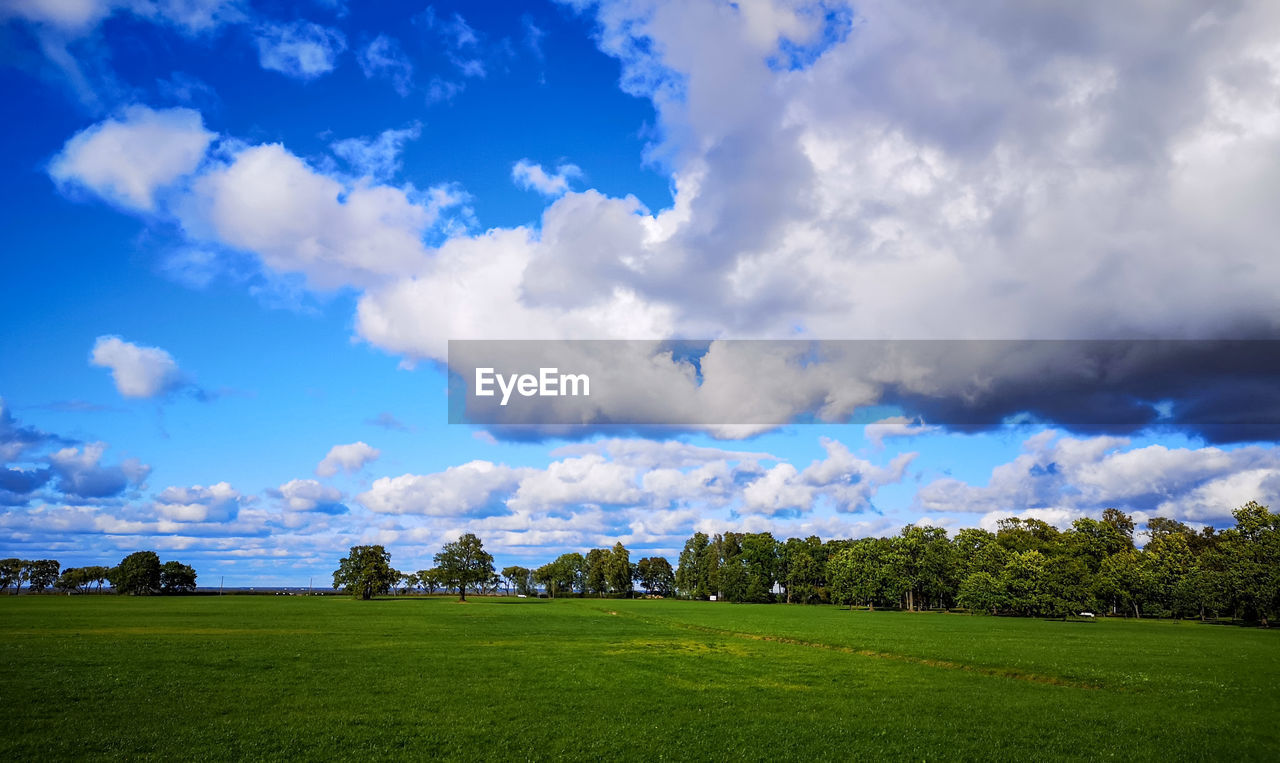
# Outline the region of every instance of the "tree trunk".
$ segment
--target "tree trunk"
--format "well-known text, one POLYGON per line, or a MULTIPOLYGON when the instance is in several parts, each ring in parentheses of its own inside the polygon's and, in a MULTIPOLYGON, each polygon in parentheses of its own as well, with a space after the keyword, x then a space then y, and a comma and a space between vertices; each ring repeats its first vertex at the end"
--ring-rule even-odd
POLYGON ((465 583, 460 583, 459 588, 460 597, 460 601, 466 601, 465 583))
POLYGON ((1136 600, 1133 604, 1133 608, 1135 615, 1135 619, 1141 619, 1140 611, 1136 602, 1136 600))

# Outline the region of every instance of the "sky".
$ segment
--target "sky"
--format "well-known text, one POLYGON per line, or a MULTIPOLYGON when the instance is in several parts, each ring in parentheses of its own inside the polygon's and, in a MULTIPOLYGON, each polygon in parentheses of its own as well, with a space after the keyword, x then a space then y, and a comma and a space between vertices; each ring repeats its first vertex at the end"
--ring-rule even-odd
POLYGON ((1224 527, 1234 507, 1280 494, 1280 359, 1267 342, 1279 338, 1280 6, 1272 2, 860 2, 589 0, 490 4, 124 0, 0 0, 0 253, 0 555, 106 565, 139 548, 194 565, 203 585, 299 585, 326 581, 350 545, 384 544, 401 570, 425 569, 442 544, 474 531, 503 567, 623 542, 633 556, 675 556, 692 532, 744 531, 827 538, 893 534, 909 523, 992 528, 1004 516, 1037 517, 1062 527, 1108 508, 1224 527), (449 424, 449 340, 673 340, 955 340, 930 368, 810 362, 768 344, 747 364, 760 378, 747 386, 709 349, 693 374, 687 358, 651 354, 617 366, 594 419, 581 426, 449 424), (977 340, 1028 340, 1043 353, 1033 366, 977 340), (1221 340, 1250 340, 1243 365, 1212 350, 1221 340), (1129 350, 1097 356, 1073 341, 1121 340, 1129 350), (670 410, 708 410, 715 423, 672 420, 670 410))

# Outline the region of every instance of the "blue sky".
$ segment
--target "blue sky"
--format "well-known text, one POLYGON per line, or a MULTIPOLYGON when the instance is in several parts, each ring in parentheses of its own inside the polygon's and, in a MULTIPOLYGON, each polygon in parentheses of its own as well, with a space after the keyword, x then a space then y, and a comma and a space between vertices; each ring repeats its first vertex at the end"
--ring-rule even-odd
MULTIPOLYGON (((0 555, 107 564, 140 547, 195 564, 203 583, 288 584, 327 576, 350 544, 385 543, 402 570, 424 568, 442 543, 474 530, 504 563, 540 563, 562 552, 625 542, 635 555, 674 555, 691 532, 736 529, 834 538, 887 533, 921 520, 955 529, 1028 514, 1062 525, 1110 507, 1219 525, 1245 500, 1271 501, 1280 489, 1280 459, 1269 428, 1251 436, 1209 434, 1176 415, 1157 430, 1075 432, 1069 420, 964 433, 926 419, 893 420, 869 429, 834 421, 751 430, 588 431, 516 441, 475 426, 447 425, 443 348, 448 339, 668 338, 955 339, 1211 339, 1276 336, 1277 225, 1269 205, 1280 185, 1280 14, 1262 1, 1209 12, 1193 2, 1119 12, 1100 2, 998 6, 963 15, 946 3, 739 2, 291 3, 14 0, 0 5, 4 271, 0 342, 0 555)), ((787 418, 812 418, 832 398, 872 405, 850 380, 774 379, 787 418)), ((942 402, 961 399, 953 379, 913 380, 942 402)), ((1188 411, 1198 399, 1154 389, 1143 401, 1188 411)))

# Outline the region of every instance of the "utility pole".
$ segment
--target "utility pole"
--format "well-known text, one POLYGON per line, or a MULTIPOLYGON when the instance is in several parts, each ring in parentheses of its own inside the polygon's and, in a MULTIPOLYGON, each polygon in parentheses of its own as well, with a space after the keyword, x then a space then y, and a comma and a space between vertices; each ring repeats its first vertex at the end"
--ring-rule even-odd
POLYGON ((312 595, 312 591, 313 577, 311 577, 310 579, 309 577, 308 591, 308 595, 312 595))
POLYGON ((222 596, 223 594, 223 585, 225 578, 225 576, 220 577, 219 595, 222 596))

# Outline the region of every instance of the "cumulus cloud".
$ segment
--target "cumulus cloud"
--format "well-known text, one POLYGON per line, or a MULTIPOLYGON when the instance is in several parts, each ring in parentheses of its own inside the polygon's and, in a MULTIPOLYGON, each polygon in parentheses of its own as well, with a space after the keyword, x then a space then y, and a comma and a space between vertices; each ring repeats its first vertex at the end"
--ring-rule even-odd
POLYGON ((917 455, 913 452, 896 455, 887 466, 881 467, 857 457, 841 442, 824 437, 821 442, 827 453, 826 458, 813 462, 801 472, 789 463, 779 463, 743 490, 743 512, 769 515, 810 512, 818 499, 826 499, 840 512, 856 512, 870 507, 871 500, 881 486, 901 481, 907 468, 917 455))
POLYGON ((1073 438, 1049 430, 1024 441, 1023 453, 1010 462, 995 467, 986 485, 973 485, 951 478, 939 479, 919 489, 915 502, 922 511, 980 513, 991 520, 1026 510, 1058 512, 1052 515, 1064 521, 1112 506, 1146 517, 1156 515, 1197 522, 1227 522, 1233 509, 1252 499, 1268 504, 1280 498, 1280 450, 1272 446, 1173 448, 1158 444, 1130 448, 1130 439, 1115 437, 1073 438))
POLYGON ((215 135, 204 128, 201 115, 194 110, 183 108, 153 110, 144 106, 130 106, 119 119, 110 119, 87 128, 71 138, 50 164, 49 173, 60 186, 85 188, 113 203, 131 210, 150 212, 155 209, 157 192, 196 170, 215 135))
POLYGON ((447 468, 442 472, 426 475, 407 474, 393 478, 385 477, 375 480, 370 489, 356 497, 359 502, 373 512, 385 514, 416 514, 430 516, 466 516, 493 509, 495 500, 515 487, 524 471, 478 460, 447 468))
POLYGON ((357 472, 367 464, 378 459, 381 454, 379 450, 361 441, 355 443, 334 445, 316 467, 316 475, 323 477, 331 477, 342 471, 350 473, 357 472))
POLYGON ((50 467, 57 478, 57 489, 69 499, 100 499, 118 497, 128 489, 140 487, 150 472, 150 467, 137 459, 128 459, 118 465, 111 466, 100 464, 108 445, 102 442, 94 442, 80 448, 72 447, 60 449, 49 456, 50 467))
MULTIPOLYGON (((652 211, 636 198, 568 188, 548 205, 536 226, 475 232, 439 224, 458 199, 446 186, 424 196, 385 186, 351 184, 313 168, 281 145, 249 146, 198 178, 179 218, 198 239, 253 253, 269 271, 302 275, 314 289, 359 289, 356 332, 380 348, 414 359, 443 359, 447 338, 778 337, 1008 338, 1276 336, 1273 289, 1280 267, 1269 246, 1280 230, 1267 202, 1280 184, 1280 61, 1273 50, 1280 19, 1274 3, 1252 0, 1211 11, 1191 1, 1129 9, 1121 24, 1108 3, 994 5, 977 11, 951 3, 873 1, 830 14, 826 4, 605 2, 581 7, 596 16, 599 47, 621 63, 623 90, 651 101, 658 119, 645 159, 668 175, 674 192, 670 206, 652 211)), ((833 414, 878 400, 873 394, 809 372, 789 375, 763 398, 802 414, 833 414)), ((1050 408, 1064 374, 1020 377, 980 400, 998 424, 1001 398, 1050 408)), ((465 72, 479 37, 464 20, 425 17, 465 72)), ((1202 400, 1190 385, 1174 390, 1192 408, 1202 400)), ((618 411, 643 410, 644 396, 619 400, 618 411)), ((1159 417, 1142 397, 1124 413, 1146 406, 1145 427, 1159 417)), ((938 395, 949 411, 966 402, 962 395, 938 395)), ((1171 390, 1180 376, 1147 373, 1171 390)), ((1074 398, 1123 409, 1123 395, 1110 400, 1074 398)), ((926 422, 946 419, 922 402, 926 422)), ((1204 428, 1210 438, 1243 438, 1204 428)))
POLYGON ((394 88, 402 97, 408 95, 412 84, 413 66, 397 40, 384 34, 379 34, 358 52, 357 59, 366 78, 383 78, 389 80, 394 88))
POLYGON ((170 521, 188 523, 217 522, 227 522, 236 518, 246 498, 225 481, 206 487, 199 485, 188 487, 169 487, 163 490, 155 501, 154 508, 159 516, 170 521))
POLYGON ((521 159, 512 166, 512 181, 521 188, 535 191, 545 196, 560 196, 570 190, 569 180, 583 176, 580 168, 572 164, 560 164, 553 173, 549 173, 539 164, 531 162, 527 159, 521 159))
POLYGON ((344 160, 358 176, 369 177, 381 182, 386 182, 400 170, 400 156, 405 142, 419 138, 421 127, 416 124, 406 128, 395 130, 386 130, 373 139, 351 138, 345 139, 332 143, 331 148, 335 155, 344 160))
POLYGON ((110 369, 117 390, 122 396, 132 398, 151 398, 165 395, 182 387, 188 383, 172 356, 162 348, 142 346, 126 341, 117 336, 102 336, 97 339, 90 356, 90 361, 93 365, 110 369))
POLYGON ((310 479, 294 479, 281 485, 270 493, 286 510, 294 512, 314 512, 333 515, 346 513, 348 509, 343 503, 344 495, 340 490, 331 486, 327 486, 310 479))
POLYGON ((337 66, 337 58, 346 48, 345 38, 339 31, 306 21, 296 21, 288 24, 278 23, 268 24, 258 28, 256 40, 261 67, 303 80, 311 80, 331 71, 337 66))
POLYGON ((348 184, 319 172, 278 144, 248 147, 237 154, 231 162, 200 175, 182 213, 182 222, 200 238, 256 254, 268 269, 282 273, 301 273, 315 288, 328 289, 357 284, 369 286, 392 274, 411 273, 426 267, 428 253, 423 237, 442 221, 442 211, 461 204, 466 198, 448 186, 438 186, 412 197, 405 190, 384 185, 348 184))

